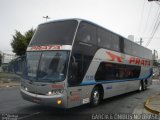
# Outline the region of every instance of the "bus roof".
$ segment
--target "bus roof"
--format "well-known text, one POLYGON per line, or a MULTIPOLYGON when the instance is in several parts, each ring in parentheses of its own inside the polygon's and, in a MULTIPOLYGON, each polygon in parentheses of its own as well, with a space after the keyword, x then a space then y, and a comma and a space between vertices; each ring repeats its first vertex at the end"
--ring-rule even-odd
POLYGON ((143 48, 151 51, 151 52, 153 51, 143 46, 139 45, 139 44, 132 41, 125 37, 110 30, 104 27, 102 27, 102 26, 88 20, 83 19, 79 18, 70 18, 68 19, 63 19, 55 20, 47 22, 45 22, 38 25, 41 25, 46 24, 54 22, 57 22, 69 20, 77 20, 75 21, 80 22, 84 21, 96 26, 106 30, 110 32, 123 38, 139 46, 143 47, 143 48))

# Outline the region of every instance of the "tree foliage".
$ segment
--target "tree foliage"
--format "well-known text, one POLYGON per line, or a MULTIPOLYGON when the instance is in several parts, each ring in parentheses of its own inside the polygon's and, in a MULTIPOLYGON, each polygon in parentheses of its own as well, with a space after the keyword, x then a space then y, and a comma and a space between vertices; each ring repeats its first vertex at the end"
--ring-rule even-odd
POLYGON ((33 28, 31 29, 26 32, 24 33, 26 34, 21 34, 20 32, 16 30, 15 35, 13 35, 13 38, 11 44, 12 48, 14 53, 16 53, 16 55, 21 56, 25 54, 27 47, 35 31, 33 28))
POLYGON ((0 67, 2 63, 2 55, 0 53, 0 67))
POLYGON ((153 60, 153 66, 158 66, 159 64, 157 60, 153 60))

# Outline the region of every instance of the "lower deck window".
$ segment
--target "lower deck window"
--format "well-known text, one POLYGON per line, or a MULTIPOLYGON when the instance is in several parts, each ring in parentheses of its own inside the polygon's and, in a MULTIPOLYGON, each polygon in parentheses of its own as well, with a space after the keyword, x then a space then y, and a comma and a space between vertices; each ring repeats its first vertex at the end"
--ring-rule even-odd
POLYGON ((118 64, 114 63, 102 62, 99 66, 95 76, 95 80, 97 81, 100 80, 98 81, 105 80, 116 80, 127 79, 138 78, 140 74, 141 67, 140 66, 128 65, 118 64))

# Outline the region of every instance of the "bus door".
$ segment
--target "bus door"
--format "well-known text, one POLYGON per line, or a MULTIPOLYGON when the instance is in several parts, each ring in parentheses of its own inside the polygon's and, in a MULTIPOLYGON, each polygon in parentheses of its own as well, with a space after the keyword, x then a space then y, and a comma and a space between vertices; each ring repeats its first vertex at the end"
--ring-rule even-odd
POLYGON ((83 80, 83 63, 82 56, 80 55, 75 55, 71 57, 70 65, 69 67, 68 82, 68 107, 72 107, 76 106, 81 105, 82 93, 81 94, 82 90, 82 86, 80 85, 82 80, 83 80))

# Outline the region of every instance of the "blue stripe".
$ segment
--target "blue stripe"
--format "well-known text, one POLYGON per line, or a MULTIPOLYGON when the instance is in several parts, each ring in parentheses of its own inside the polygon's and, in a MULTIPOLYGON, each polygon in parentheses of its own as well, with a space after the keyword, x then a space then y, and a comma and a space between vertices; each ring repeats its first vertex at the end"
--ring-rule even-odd
POLYGON ((130 81, 134 81, 138 80, 149 79, 147 78, 151 77, 152 74, 150 74, 146 76, 141 78, 125 79, 123 80, 105 80, 107 81, 103 80, 100 80, 99 82, 99 79, 97 83, 95 80, 89 81, 85 81, 81 83, 82 87, 84 85, 92 85, 99 84, 112 83, 123 82, 130 81))

